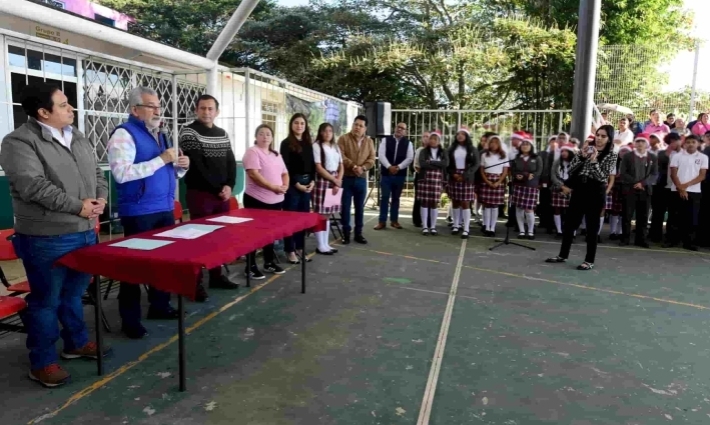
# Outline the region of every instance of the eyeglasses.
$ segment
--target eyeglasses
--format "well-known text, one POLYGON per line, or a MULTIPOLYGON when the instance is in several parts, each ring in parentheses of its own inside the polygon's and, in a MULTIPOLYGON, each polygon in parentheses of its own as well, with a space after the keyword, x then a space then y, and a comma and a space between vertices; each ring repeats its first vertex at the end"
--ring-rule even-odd
POLYGON ((139 104, 135 106, 138 107, 142 107, 146 108, 151 109, 154 111, 159 111, 163 108, 160 106, 147 105, 141 104, 139 104))

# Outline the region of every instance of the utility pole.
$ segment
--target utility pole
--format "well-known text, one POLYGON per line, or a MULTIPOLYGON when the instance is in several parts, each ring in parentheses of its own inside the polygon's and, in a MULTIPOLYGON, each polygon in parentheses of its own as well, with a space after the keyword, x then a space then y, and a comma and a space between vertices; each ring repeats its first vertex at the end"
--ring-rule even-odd
POLYGON ((592 118, 592 110, 596 72, 596 64, 598 45, 600 16, 601 10, 601 0, 580 0, 574 83, 571 135, 584 142, 590 131, 592 118))

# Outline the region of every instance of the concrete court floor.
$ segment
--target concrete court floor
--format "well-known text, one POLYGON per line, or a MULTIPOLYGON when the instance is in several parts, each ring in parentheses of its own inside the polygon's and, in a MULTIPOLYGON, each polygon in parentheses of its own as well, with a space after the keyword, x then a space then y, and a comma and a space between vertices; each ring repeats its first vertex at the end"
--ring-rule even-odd
MULTIPOLYGON (((533 252, 508 245, 490 253, 491 238, 471 237, 462 251, 462 240, 451 236, 423 237, 409 225, 406 230, 366 231, 371 244, 343 247, 335 257, 317 257, 310 265, 308 294, 300 295, 298 269, 266 282, 255 292, 212 291, 208 304, 189 304, 188 326, 198 326, 188 337, 188 393, 177 392, 177 345, 165 344, 175 333, 174 322, 148 322, 150 338, 131 342, 117 335, 107 336, 115 351, 107 361, 108 375, 101 380, 95 376, 95 363, 82 360, 64 363, 74 376, 71 385, 47 391, 26 379, 27 362, 23 336, 5 336, 0 345, 0 424, 89 424, 416 424, 423 401, 431 401, 430 418, 421 424, 452 425, 476 423, 511 425, 546 424, 710 424, 709 359, 710 294, 707 283, 709 254, 601 247, 596 270, 587 273, 573 270, 577 262, 553 266, 542 264, 544 258, 555 253, 559 244, 544 237, 528 244, 539 249, 533 252), (456 289, 445 348, 432 400, 424 396, 451 290, 456 289)), ((115 298, 107 302, 107 312, 117 328, 115 298)), ((581 262, 581 244, 576 245, 572 258, 581 262)), ((87 320, 93 327, 91 309, 86 308, 87 320)))

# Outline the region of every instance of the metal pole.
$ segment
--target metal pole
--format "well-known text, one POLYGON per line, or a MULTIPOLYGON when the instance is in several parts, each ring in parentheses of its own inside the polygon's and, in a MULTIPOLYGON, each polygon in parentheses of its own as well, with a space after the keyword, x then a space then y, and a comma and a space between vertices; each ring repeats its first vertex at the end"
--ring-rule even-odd
POLYGON ((214 61, 217 61, 229 45, 241 27, 248 18, 259 2, 259 0, 246 0, 241 2, 211 47, 207 55, 207 59, 214 61))
POLYGON ((596 63, 598 44, 601 0, 581 0, 579 10, 579 18, 573 96, 573 107, 571 132, 573 137, 584 140, 590 130, 596 69, 596 63))
POLYGON ((245 119, 245 152, 249 148, 250 144, 250 106, 250 80, 249 69, 246 69, 244 76, 244 85, 245 119))
POLYGON ((695 114, 696 93, 698 69, 699 65, 700 41, 696 41, 693 73, 692 84, 692 88, 690 104, 690 108, 688 117, 687 122, 693 121, 695 114))

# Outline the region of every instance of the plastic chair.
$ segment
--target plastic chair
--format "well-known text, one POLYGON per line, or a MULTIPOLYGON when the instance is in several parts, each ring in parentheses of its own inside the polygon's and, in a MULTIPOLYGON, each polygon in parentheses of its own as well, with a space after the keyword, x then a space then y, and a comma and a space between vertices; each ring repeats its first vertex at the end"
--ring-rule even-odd
POLYGON ((182 223, 183 221, 183 209, 181 203, 175 199, 174 204, 174 218, 176 222, 178 222, 182 223))
MULTIPOLYGON (((12 237, 15 233, 14 229, 0 230, 0 261, 13 261, 18 259, 11 241, 12 237)), ((30 292, 29 284, 27 280, 13 284, 10 284, 1 266, 0 267, 0 280, 10 294, 9 296, 13 297, 30 292)))

